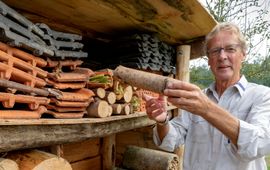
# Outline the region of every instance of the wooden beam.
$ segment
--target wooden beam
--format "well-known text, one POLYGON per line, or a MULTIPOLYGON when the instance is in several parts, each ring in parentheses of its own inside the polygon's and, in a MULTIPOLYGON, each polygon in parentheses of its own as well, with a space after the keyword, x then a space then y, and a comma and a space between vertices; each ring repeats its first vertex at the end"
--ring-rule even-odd
POLYGON ((200 38, 195 40, 191 42, 188 42, 184 43, 191 46, 190 56, 190 60, 196 59, 201 57, 206 56, 206 54, 204 48, 205 38, 203 37, 200 38))
POLYGON ((115 138, 115 134, 114 134, 107 136, 103 138, 102 149, 101 148, 102 156, 102 169, 105 170, 111 170, 115 166, 116 154, 116 148, 115 144, 116 144, 115 138))
POLYGON ((112 121, 100 123, 79 124, 61 125, 62 124, 56 125, 18 125, 14 126, 14 125, 1 126, 0 131, 0 152, 3 152, 20 149, 33 148, 46 146, 60 144, 69 142, 82 141, 88 139, 99 137, 102 137, 120 132, 147 126, 155 124, 155 122, 151 120, 145 115, 144 116, 127 119, 120 119, 112 121))

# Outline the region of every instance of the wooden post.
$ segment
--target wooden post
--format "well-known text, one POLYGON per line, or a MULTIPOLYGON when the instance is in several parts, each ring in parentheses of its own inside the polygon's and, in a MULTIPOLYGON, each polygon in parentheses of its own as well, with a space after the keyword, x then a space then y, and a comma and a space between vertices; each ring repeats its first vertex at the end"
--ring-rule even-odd
POLYGON ((102 154, 102 169, 105 170, 112 170, 115 165, 116 154, 115 139, 115 134, 113 134, 109 136, 103 138, 103 141, 101 150, 102 154))
MULTIPOLYGON (((181 45, 177 47, 176 52, 177 50, 176 63, 176 77, 174 78, 184 81, 189 82, 189 63, 190 59, 191 47, 190 45, 181 45)), ((183 157, 184 147, 183 145, 177 148, 174 153, 175 153, 179 156, 180 160, 180 170, 182 170, 183 157)), ((181 114, 181 110, 177 109, 176 108, 173 112, 174 117, 179 116, 177 115, 181 114)))

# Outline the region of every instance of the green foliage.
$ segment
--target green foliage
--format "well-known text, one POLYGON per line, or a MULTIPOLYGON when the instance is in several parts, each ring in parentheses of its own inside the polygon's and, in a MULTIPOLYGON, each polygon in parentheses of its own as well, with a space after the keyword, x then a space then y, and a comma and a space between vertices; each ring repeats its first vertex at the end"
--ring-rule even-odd
POLYGON ((190 73, 190 82, 191 82, 197 85, 202 89, 203 89, 209 86, 210 83, 214 81, 214 78, 211 72, 207 66, 203 66, 195 67, 195 66, 191 68, 190 73))
MULTIPOLYGON (((270 3, 269 1, 253 0, 201 0, 214 18, 219 22, 233 22, 239 25, 247 40, 249 47, 247 52, 248 56, 245 63, 243 63, 242 74, 244 74, 249 81, 265 85, 270 87, 270 45, 266 46, 263 50, 259 47, 263 46, 263 42, 269 42, 270 38, 270 21, 266 19, 269 12, 270 3)), ((213 80, 213 76, 211 72, 207 66, 201 66, 197 67, 191 67, 191 73, 190 82, 197 84, 199 87, 203 88, 207 87, 213 80)))
POLYGON ((260 48, 264 42, 270 40, 270 21, 266 19, 269 12, 270 3, 269 1, 255 0, 201 0, 204 2, 205 6, 209 11, 214 18, 219 22, 233 22, 239 25, 247 40, 249 45, 248 52, 250 58, 251 56, 253 60, 262 57, 269 57, 270 53, 269 54, 270 49, 268 45, 264 48, 268 49, 262 52, 260 48), (266 51, 266 53, 261 56, 261 53, 264 53, 266 51))

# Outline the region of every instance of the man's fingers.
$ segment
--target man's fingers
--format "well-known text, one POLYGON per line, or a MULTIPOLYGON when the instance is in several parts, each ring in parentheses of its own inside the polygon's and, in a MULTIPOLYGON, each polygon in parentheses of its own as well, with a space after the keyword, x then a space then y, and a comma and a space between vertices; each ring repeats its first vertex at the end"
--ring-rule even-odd
POLYGON ((193 84, 186 82, 178 80, 174 80, 172 81, 168 81, 166 85, 166 89, 180 89, 190 91, 195 90, 199 90, 199 87, 193 84))
POLYGON ((153 97, 146 94, 143 94, 142 96, 143 100, 148 101, 153 98, 153 97))

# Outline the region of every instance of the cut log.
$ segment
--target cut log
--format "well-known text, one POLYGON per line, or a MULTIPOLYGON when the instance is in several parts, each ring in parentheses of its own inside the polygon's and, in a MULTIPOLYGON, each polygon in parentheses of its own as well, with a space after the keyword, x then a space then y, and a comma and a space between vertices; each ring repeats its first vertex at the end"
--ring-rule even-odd
POLYGON ((92 102, 87 108, 88 115, 91 117, 97 117, 101 118, 106 117, 109 115, 108 110, 109 112, 108 106, 109 106, 107 101, 101 100, 99 100, 95 98, 95 102, 92 102))
POLYGON ((119 114, 125 115, 129 115, 131 110, 130 109, 130 105, 128 104, 123 104, 122 107, 121 113, 119 114))
POLYGON ((116 101, 116 96, 114 92, 106 91, 105 96, 106 101, 110 104, 114 104, 116 101))
POLYGON ((72 170, 71 165, 64 159, 55 155, 41 151, 37 150, 27 150, 23 151, 20 151, 8 153, 7 158, 14 160, 18 165, 20 170, 42 170, 46 169, 55 170, 72 170))
POLYGON ((92 90, 95 94, 97 96, 101 99, 103 99, 104 98, 106 93, 105 90, 106 89, 100 88, 95 88, 97 89, 92 89, 92 90))
POLYGON ((16 162, 10 159, 2 158, 0 158, 0 169, 3 170, 19 170, 19 168, 16 162))
POLYGON ((108 117, 112 115, 113 111, 113 109, 111 105, 108 105, 108 117))
POLYGON ((175 154, 165 152, 146 148, 143 148, 135 146, 128 146, 125 152, 124 151, 123 163, 123 167, 127 169, 140 170, 179 170, 179 159, 177 155, 175 154))
POLYGON ((132 86, 127 86, 127 88, 126 86, 124 90, 124 94, 123 98, 126 103, 129 103, 131 101, 133 94, 132 86))
POLYGON ((122 110, 122 105, 120 104, 115 104, 111 105, 113 110, 113 114, 120 114, 122 110))
POLYGON ((135 86, 143 89, 148 90, 162 94, 165 88, 168 81, 180 81, 175 79, 163 76, 152 73, 147 72, 129 68, 122 66, 118 66, 114 71, 114 76, 120 79, 126 83, 132 85, 130 86, 135 86))

